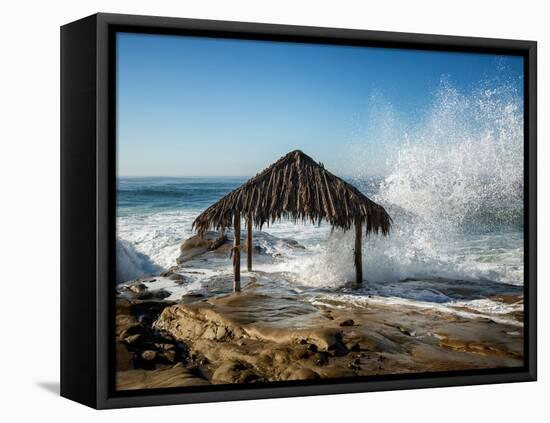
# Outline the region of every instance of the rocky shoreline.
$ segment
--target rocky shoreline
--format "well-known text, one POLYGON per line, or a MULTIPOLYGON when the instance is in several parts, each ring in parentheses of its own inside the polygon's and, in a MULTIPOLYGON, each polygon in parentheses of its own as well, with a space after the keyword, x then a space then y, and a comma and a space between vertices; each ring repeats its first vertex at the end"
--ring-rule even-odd
MULTIPOLYGON (((184 242, 177 266, 157 277, 140 280, 118 287, 116 318, 116 345, 117 367, 116 384, 118 390, 311 379, 507 367, 523 366, 523 330, 520 313, 511 317, 517 324, 489 319, 470 310, 462 314, 404 304, 398 306, 374 301, 359 305, 352 305, 336 301, 319 303, 303 300, 297 295, 274 294, 270 289, 269 279, 258 272, 251 276, 239 294, 230 293, 231 277, 221 277, 209 289, 208 295, 187 294, 173 301, 167 291, 154 285, 185 283, 185 274, 177 273, 183 264, 191 270, 196 262, 218 256, 225 259, 231 240, 214 233, 202 240, 194 237, 184 242)), ((521 294, 512 294, 499 300, 519 303, 523 302, 521 294)))

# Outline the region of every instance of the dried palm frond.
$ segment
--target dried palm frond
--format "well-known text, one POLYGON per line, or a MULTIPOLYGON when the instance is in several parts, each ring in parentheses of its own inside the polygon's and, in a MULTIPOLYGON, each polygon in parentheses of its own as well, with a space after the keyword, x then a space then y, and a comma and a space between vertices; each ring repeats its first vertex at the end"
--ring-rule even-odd
POLYGON ((316 162, 300 150, 296 150, 289 153, 208 208, 195 219, 192 227, 202 235, 209 229, 221 230, 232 227, 234 215, 238 211, 242 217, 250 216, 254 227, 261 229, 266 224, 273 223, 284 218, 317 224, 324 220, 334 227, 348 230, 355 224, 356 219, 366 224, 365 235, 373 232, 388 235, 392 222, 385 209, 368 198, 355 187, 326 170, 322 164, 316 162))

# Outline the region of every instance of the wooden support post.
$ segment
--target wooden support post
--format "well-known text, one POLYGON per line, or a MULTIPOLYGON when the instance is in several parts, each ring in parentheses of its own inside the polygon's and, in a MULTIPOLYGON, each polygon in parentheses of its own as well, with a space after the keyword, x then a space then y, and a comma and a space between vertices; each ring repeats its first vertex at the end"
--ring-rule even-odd
POLYGON ((251 213, 248 213, 247 220, 247 269, 249 272, 252 271, 252 253, 253 249, 252 232, 252 217, 251 213))
POLYGON ((361 244, 362 230, 362 224, 360 218, 355 218, 355 242, 354 257, 356 273, 355 283, 355 287, 358 288, 362 286, 363 277, 362 266, 362 248, 361 244))
POLYGON ((234 226, 234 235, 233 258, 234 277, 234 281, 233 288, 234 292, 240 292, 240 238, 241 234, 240 221, 240 213, 238 210, 235 214, 233 228, 234 226))

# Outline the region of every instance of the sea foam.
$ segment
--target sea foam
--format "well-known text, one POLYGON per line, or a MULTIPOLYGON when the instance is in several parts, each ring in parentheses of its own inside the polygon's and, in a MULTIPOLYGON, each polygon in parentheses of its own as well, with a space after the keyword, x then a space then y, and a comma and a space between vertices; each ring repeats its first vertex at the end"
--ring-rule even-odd
POLYGON ((125 240, 117 239, 116 244, 116 256, 117 260, 116 273, 116 279, 117 283, 120 283, 137 278, 149 275, 153 275, 161 271, 161 267, 151 261, 148 256, 135 250, 131 243, 125 240))
MULTIPOLYGON (((466 93, 459 91, 444 79, 426 115, 413 124, 401 122, 391 110, 371 115, 384 121, 370 121, 365 124, 378 130, 362 143, 356 140, 350 148, 354 157, 350 159, 356 180, 365 180, 369 170, 366 165, 374 137, 378 146, 387 146, 386 175, 373 199, 383 205, 392 216, 394 224, 389 238, 371 235, 363 247, 364 275, 367 280, 394 281, 407 278, 438 277, 479 280, 484 279, 519 285, 523 283, 523 115, 521 95, 508 84, 487 82, 466 93)), ((322 253, 300 262, 297 267, 305 284, 317 286, 338 286, 353 278, 353 234, 334 231, 322 253)), ((380 107, 380 99, 376 98, 373 107, 380 107)))
MULTIPOLYGON (((350 180, 389 211, 394 223, 389 238, 372 235, 363 243, 364 276, 368 281, 393 282, 412 278, 470 280, 485 280, 521 285, 523 281, 523 114, 521 95, 510 84, 487 82, 462 93, 444 79, 430 106, 413 123, 403 121, 389 105, 376 98, 370 108, 376 111, 363 124, 367 128, 364 140, 355 141, 345 150, 350 152, 350 180), (383 178, 369 178, 369 158, 374 144, 387 159, 383 178)), ((153 265, 165 269, 175 264, 181 243, 192 234, 192 221, 202 210, 234 186, 226 181, 180 182, 171 179, 169 186, 179 195, 165 196, 167 188, 158 182, 143 187, 156 193, 136 202, 136 208, 118 217, 117 236, 131 244, 133 255, 124 248, 120 249, 121 272, 130 275, 148 272, 153 265), (153 211, 140 209, 152 199, 158 204, 177 202, 172 206, 153 211)), ((292 273, 295 286, 339 288, 354 278, 353 255, 353 233, 333 230, 326 223, 319 226, 285 221, 264 227, 265 232, 280 238, 291 238, 306 246, 305 250, 289 250, 284 243, 257 241, 277 260, 271 265, 262 264, 263 269, 292 273)))

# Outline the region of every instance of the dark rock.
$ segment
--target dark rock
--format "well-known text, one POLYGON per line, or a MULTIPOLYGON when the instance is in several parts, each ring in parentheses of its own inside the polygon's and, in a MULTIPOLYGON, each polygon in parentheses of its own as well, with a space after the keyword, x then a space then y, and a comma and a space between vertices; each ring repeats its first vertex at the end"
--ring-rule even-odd
POLYGON ((329 356, 327 352, 318 352, 317 355, 316 365, 323 366, 329 363, 329 356))
POLYGON ((412 337, 416 336, 416 332, 412 330, 403 327, 399 327, 400 332, 408 336, 412 336, 412 337))
MULTIPOLYGON (((256 254, 264 254, 266 253, 266 249, 257 244, 253 243, 253 253, 256 254)), ((248 251, 248 243, 246 237, 243 245, 242 248, 243 253, 248 251)))
POLYGON ((351 351, 356 352, 361 350, 360 345, 357 343, 354 343, 347 345, 347 349, 348 348, 350 352, 351 351))
POLYGON ((297 347, 292 353, 291 355, 293 359, 298 360, 305 359, 309 358, 310 354, 309 349, 308 351, 308 346, 304 345, 304 346, 297 347))
POLYGON ((313 344, 309 344, 307 348, 309 350, 307 351, 313 352, 317 352, 318 350, 318 349, 317 345, 313 344))
POLYGON ((359 370, 360 368, 360 367, 357 363, 353 362, 349 362, 351 363, 348 363, 347 367, 352 370, 359 370))
POLYGON ((165 351, 161 353, 161 358, 170 363, 174 363, 175 362, 176 352, 172 350, 168 350, 170 351, 165 351))
POLYGON ((344 356, 348 354, 350 352, 349 351, 345 344, 343 343, 341 334, 336 334, 333 341, 330 345, 329 344, 328 351, 332 353, 333 356, 338 357, 344 356))
POLYGON ((287 238, 283 238, 282 241, 289 246, 293 248, 300 249, 305 249, 305 247, 295 240, 293 239, 287 238))
POLYGON ((223 235, 221 235, 211 243, 209 247, 209 250, 216 250, 228 241, 227 236, 223 235))
POLYGON ((171 273, 168 277, 168 279, 176 281, 182 281, 186 278, 182 275, 177 273, 171 273))
POLYGON ((135 296, 136 299, 145 300, 162 300, 170 296, 171 294, 167 291, 163 289, 157 289, 159 290, 148 291, 140 293, 135 296))
POLYGON ((354 321, 352 319, 348 319, 343 321, 339 324, 341 327, 352 326, 354 325, 354 321))
POLYGON ((150 327, 156 319, 157 320, 162 310, 168 306, 175 304, 176 303, 166 300, 137 300, 132 302, 131 311, 134 316, 136 316, 141 326, 146 325, 144 326, 150 327))
POLYGON ((194 302, 200 300, 204 297, 204 295, 199 293, 185 293, 187 294, 183 294, 180 301, 186 304, 194 302))

